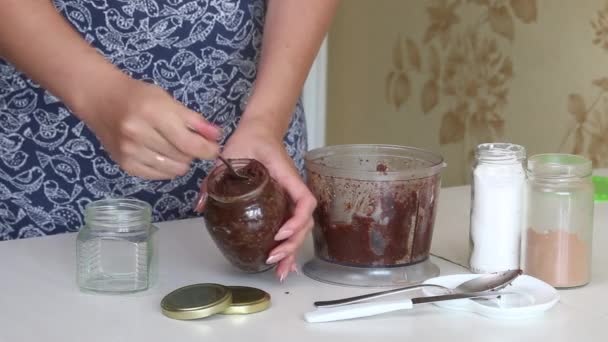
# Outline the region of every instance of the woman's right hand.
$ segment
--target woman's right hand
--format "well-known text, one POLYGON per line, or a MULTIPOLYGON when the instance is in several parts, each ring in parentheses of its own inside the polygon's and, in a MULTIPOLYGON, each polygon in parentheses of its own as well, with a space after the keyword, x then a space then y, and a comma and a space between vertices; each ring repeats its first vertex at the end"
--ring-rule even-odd
POLYGON ((134 80, 125 75, 118 78, 101 87, 92 98, 87 97, 75 111, 82 111, 79 116, 96 135, 105 149, 111 157, 123 170, 132 175, 154 180, 174 178, 187 172, 194 158, 205 159, 215 159, 220 150, 217 141, 221 134, 220 129, 209 123, 198 113, 192 111, 174 99, 164 90, 158 86, 141 81, 134 80))
POLYGON ((218 153, 219 147, 216 142, 220 135, 219 129, 206 122, 200 114, 189 110, 159 87, 132 79, 116 68, 84 40, 60 14, 51 1, 22 0, 0 2, 0 49, 2 56, 43 87, 62 100, 97 136, 103 146, 113 159, 129 174, 151 179, 170 179, 187 172, 193 158, 214 159, 218 153))

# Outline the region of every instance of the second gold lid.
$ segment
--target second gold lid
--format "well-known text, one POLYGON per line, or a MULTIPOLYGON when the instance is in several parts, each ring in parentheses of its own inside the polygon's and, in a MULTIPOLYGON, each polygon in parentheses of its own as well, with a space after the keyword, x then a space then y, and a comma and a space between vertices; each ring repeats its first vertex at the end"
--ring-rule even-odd
POLYGON ((228 287, 232 295, 232 304, 220 313, 223 314, 229 314, 238 315, 255 313, 263 311, 270 307, 271 301, 270 302, 271 297, 268 293, 262 290, 255 288, 243 286, 230 286, 228 287))

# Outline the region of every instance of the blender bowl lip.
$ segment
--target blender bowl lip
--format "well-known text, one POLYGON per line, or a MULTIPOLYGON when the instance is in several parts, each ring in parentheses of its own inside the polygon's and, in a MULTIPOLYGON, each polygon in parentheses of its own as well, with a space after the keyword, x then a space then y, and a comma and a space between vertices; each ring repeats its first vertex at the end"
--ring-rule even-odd
MULTIPOLYGON (((443 157, 439 154, 420 148, 401 145, 385 144, 340 144, 336 145, 330 145, 313 149, 307 152, 304 158, 306 170, 320 172, 327 171, 333 173, 333 177, 341 177, 367 180, 368 179, 378 181, 405 180, 425 178, 438 174, 440 170, 447 166, 443 157), (412 159, 418 159, 429 163, 432 165, 404 170, 389 170, 385 171, 369 170, 360 170, 344 167, 338 167, 325 165, 319 161, 326 157, 338 155, 356 155, 352 152, 344 153, 339 153, 344 149, 350 148, 354 149, 367 148, 374 148, 381 149, 403 151, 424 154, 430 158, 422 158, 411 155, 412 159)), ((390 156, 389 154, 379 152, 371 155, 383 155, 390 156)), ((394 156, 399 157, 399 155, 394 156)))

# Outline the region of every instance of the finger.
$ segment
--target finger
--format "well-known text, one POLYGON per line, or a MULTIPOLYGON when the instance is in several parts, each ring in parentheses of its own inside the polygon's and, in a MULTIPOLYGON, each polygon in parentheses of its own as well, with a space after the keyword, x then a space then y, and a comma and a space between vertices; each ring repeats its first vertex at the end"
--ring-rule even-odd
POLYGON ((280 262, 276 269, 276 275, 279 279, 280 282, 283 282, 286 278, 291 270, 293 269, 293 265, 295 264, 295 256, 291 255, 280 262))
POLYGON ((305 226, 294 234, 287 240, 283 242, 278 246, 273 249, 269 255, 268 259, 271 263, 275 263, 280 261, 286 258, 290 255, 294 255, 299 247, 302 245, 308 233, 311 229, 314 221, 310 219, 305 226))
POLYGON ((204 137, 209 140, 215 142, 221 137, 222 131, 220 127, 214 125, 206 120, 199 114, 188 109, 184 107, 181 113, 183 119, 188 127, 204 137))
POLYGON ((290 272, 293 272, 297 274, 300 274, 300 272, 299 268, 297 264, 297 262, 294 262, 290 270, 290 272))
MULTIPOLYGON (((312 217, 312 215, 317 204, 315 199, 306 186, 300 188, 299 192, 295 192, 290 196, 294 202, 295 206, 292 217, 286 221, 275 236, 275 240, 282 240, 288 238, 298 229, 306 224, 312 217)), ((293 187, 298 186, 293 183, 293 187)), ((287 189, 288 193, 290 188, 286 188, 287 189)))
POLYGON ((167 121, 158 128, 162 136, 176 147, 180 151, 190 157, 204 159, 215 159, 219 153, 219 145, 216 143, 208 140, 200 134, 189 129, 186 123, 181 120, 173 120, 171 121, 167 121))
POLYGON ((284 154, 282 164, 289 166, 282 169, 278 173, 273 167, 272 177, 284 187, 291 198, 295 203, 306 197, 310 197, 308 199, 309 203, 306 203, 312 208, 309 208, 311 212, 316 206, 316 202, 312 194, 304 182, 294 164, 292 159, 288 156, 284 154))
POLYGON ((154 169, 159 172, 169 175, 173 178, 179 175, 183 175, 189 171, 190 164, 181 163, 174 160, 168 157, 159 154, 153 151, 146 148, 143 148, 133 155, 134 160, 150 168, 154 169))
POLYGON ((208 195, 207 188, 207 177, 205 177, 202 182, 201 185, 200 189, 199 194, 195 203, 194 211, 198 213, 202 213, 204 210, 206 203, 208 195))
POLYGON ((158 130, 154 130, 144 139, 142 139, 145 147, 163 156, 166 156, 178 162, 183 163, 188 165, 192 162, 192 158, 188 156, 180 151, 171 143, 164 138, 158 130))
POLYGON ((222 130, 221 128, 210 123, 202 118, 198 118, 202 120, 193 120, 193 123, 190 119, 186 119, 187 126, 202 136, 212 141, 218 141, 222 134, 222 130))
POLYGON ((292 161, 287 157, 285 157, 281 165, 287 165, 287 167, 282 168, 280 172, 274 172, 273 177, 287 192, 295 206, 292 217, 286 221, 275 236, 275 240, 283 240, 294 234, 300 227, 305 226, 312 217, 312 213, 316 207, 317 203, 314 197, 305 184, 295 168, 292 161))
POLYGON ((173 178, 173 176, 169 174, 162 172, 143 164, 138 162, 132 162, 124 167, 123 170, 128 174, 132 176, 136 176, 151 180, 164 180, 173 178))

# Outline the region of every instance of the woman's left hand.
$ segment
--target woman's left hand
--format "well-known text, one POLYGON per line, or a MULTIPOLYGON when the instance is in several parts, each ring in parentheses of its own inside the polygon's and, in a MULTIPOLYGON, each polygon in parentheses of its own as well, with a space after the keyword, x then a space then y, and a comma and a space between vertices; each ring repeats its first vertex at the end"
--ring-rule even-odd
POLYGON ((298 272, 295 258, 297 250, 303 243, 308 233, 313 228, 313 212, 316 206, 316 200, 303 181, 295 167, 283 144, 283 135, 276 129, 260 118, 243 116, 235 132, 226 143, 222 155, 227 158, 253 158, 261 162, 269 171, 270 175, 285 189, 294 205, 292 217, 283 225, 275 236, 275 240, 279 240, 283 242, 270 252, 267 263, 272 264, 278 263, 276 270, 277 276, 282 282, 291 271, 298 272))

